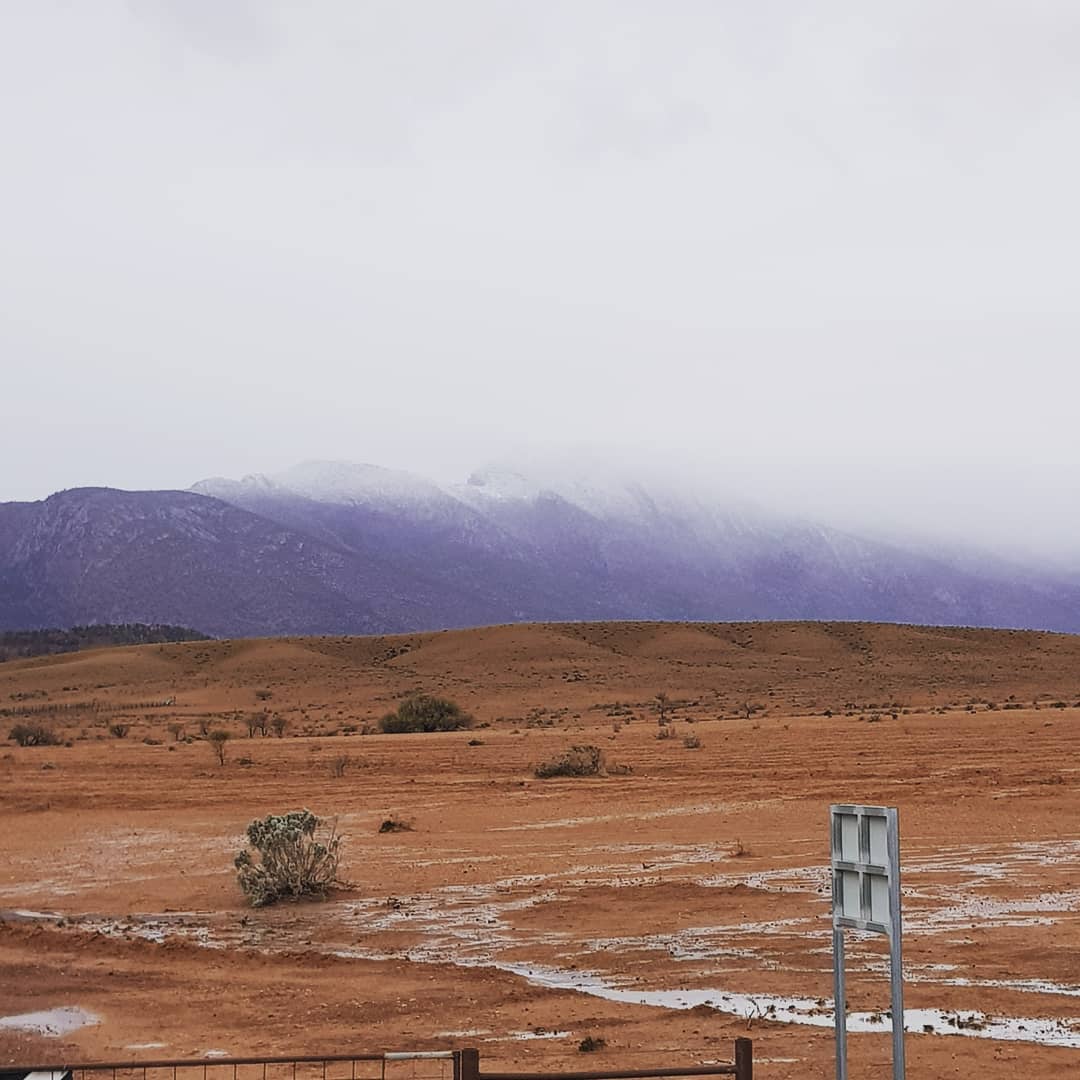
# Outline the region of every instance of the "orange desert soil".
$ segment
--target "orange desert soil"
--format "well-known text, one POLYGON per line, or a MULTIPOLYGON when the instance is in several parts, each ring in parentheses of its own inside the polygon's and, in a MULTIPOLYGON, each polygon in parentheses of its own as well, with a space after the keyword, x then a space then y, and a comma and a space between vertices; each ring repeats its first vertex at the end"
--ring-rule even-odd
MULTIPOLYGON (((0 664, 0 725, 42 721, 67 745, 0 749, 0 1018, 74 1006, 97 1021, 57 1036, 0 1024, 0 1061, 14 1062, 455 1047, 477 1045, 488 1067, 575 1069, 699 1063, 729 1057, 735 1036, 751 1035, 761 1078, 831 1077, 827 811, 831 802, 887 803, 901 808, 910 1076, 1080 1075, 1080 849, 1077 742, 1080 707, 1080 638, 1063 635, 847 624, 644 624, 527 625, 379 638, 273 639, 122 648, 0 664), (253 817, 302 806, 338 821, 347 887, 324 901, 249 909, 238 891, 231 862, 253 817), (473 730, 433 735, 365 735, 406 693, 449 695, 476 717, 473 730), (538 781, 533 768, 576 743, 602 748, 607 776, 538 781), (284 738, 248 736, 248 718, 265 710, 287 720, 284 738), (221 726, 233 734, 220 767, 201 731, 221 726), (585 1057, 576 1047, 587 1034, 607 1040, 605 1050, 585 1057), (657 724, 656 694, 671 699, 671 724, 657 724), (379 833, 389 815, 412 822, 412 831, 379 833), (125 738, 109 735, 116 722, 132 725, 125 738)), ((887 964, 880 940, 849 940, 849 1010, 873 1017, 851 1035, 852 1077, 889 1076, 887 964)))

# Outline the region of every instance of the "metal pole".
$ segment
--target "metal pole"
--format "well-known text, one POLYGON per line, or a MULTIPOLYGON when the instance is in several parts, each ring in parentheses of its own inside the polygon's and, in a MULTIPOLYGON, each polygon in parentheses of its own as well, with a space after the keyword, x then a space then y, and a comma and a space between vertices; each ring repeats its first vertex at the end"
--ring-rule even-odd
POLYGON ((890 968, 893 1062, 893 1080, 906 1080, 904 1020, 902 947, 902 931, 898 810, 890 807, 889 856, 892 872, 890 876, 890 968))
POLYGON ((847 1068, 845 958, 844 932, 842 928, 834 927, 833 932, 834 984, 834 1014, 836 1053, 836 1080, 847 1080, 848 1074, 847 1068))

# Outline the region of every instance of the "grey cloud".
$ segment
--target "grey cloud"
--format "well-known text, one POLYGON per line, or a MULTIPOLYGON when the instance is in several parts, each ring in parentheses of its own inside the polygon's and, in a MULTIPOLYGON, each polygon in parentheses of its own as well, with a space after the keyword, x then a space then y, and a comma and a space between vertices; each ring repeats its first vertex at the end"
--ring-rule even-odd
POLYGON ((894 527, 1066 552, 1079 539, 1069 483, 1080 468, 1074 421, 1080 320, 1073 288, 1080 158, 1075 139, 1080 12, 1073 3, 634 3, 213 3, 155 0, 76 5, 43 2, 11 4, 0 49, 0 118, 8 145, 0 192, 3 387, 0 426, 0 498, 37 497, 68 485, 185 486, 198 476, 273 471, 310 457, 367 460, 457 479, 488 458, 569 444, 608 447, 616 456, 677 459, 794 505, 894 527))

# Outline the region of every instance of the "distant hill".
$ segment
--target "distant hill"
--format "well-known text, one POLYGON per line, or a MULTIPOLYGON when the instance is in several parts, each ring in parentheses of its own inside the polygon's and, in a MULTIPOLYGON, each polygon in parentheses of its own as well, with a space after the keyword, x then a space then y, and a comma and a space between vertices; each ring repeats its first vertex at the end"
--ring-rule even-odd
POLYGON ((131 624, 75 626, 68 629, 19 630, 0 632, 0 661, 72 652, 93 648, 211 640, 208 636, 190 628, 177 626, 130 623, 131 624))
POLYGON ((605 483, 530 477, 510 470, 489 469, 454 487, 372 466, 312 462, 273 477, 203 481, 191 491, 66 490, 39 502, 0 504, 0 629, 131 622, 194 626, 217 637, 405 632, 531 621, 808 619, 1027 628, 1080 632, 1080 586, 1035 567, 1008 565, 969 551, 943 556, 764 511, 745 502, 721 501, 631 480, 605 483))
MULTIPOLYGON (((387 711, 387 703, 419 689, 451 698, 483 722, 505 721, 507 727, 526 727, 531 716, 573 725, 580 716, 616 720, 630 714, 654 718, 656 693, 665 691, 683 718, 744 717, 747 703, 766 716, 852 712, 883 715, 917 704, 950 705, 959 712, 977 701, 1006 711, 1038 700, 1042 707, 1077 703, 1080 636, 1031 632, 846 623, 694 623, 604 622, 565 624, 529 624, 401 635, 229 639, 167 645, 151 649, 117 649, 0 665, 0 703, 18 705, 24 697, 33 711, 91 698, 124 702, 161 700, 179 694, 180 709, 250 710, 264 707, 255 691, 269 692, 270 708, 335 728, 375 720, 387 711)), ((761 732, 761 754, 767 757, 777 732, 761 732)), ((881 728, 884 740, 900 738, 898 728, 881 728)))

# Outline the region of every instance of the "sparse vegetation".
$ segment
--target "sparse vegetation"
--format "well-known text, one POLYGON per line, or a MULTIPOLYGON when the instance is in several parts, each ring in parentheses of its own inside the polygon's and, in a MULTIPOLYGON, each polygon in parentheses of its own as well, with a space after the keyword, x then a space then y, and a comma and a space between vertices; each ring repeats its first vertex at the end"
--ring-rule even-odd
POLYGON ((338 754, 330 761, 330 771, 333 778, 340 778, 344 777, 347 768, 354 763, 352 757, 346 754, 338 754))
POLYGON ((661 691, 656 694, 654 700, 657 713, 657 719, 658 725, 663 726, 668 723, 668 715, 673 707, 670 699, 666 692, 661 691))
POLYGON ((458 730, 472 726, 473 718, 452 701, 431 695, 419 694, 405 699, 399 706, 396 712, 385 715, 380 722, 381 730, 385 733, 433 732, 458 730))
POLYGON ((598 1052, 606 1047, 606 1040, 601 1037, 596 1037, 589 1035, 584 1038, 578 1045, 578 1051, 582 1053, 598 1052))
POLYGON ((247 714, 246 719, 247 729, 249 738, 253 738, 257 733, 264 737, 268 734, 271 722, 270 714, 265 710, 261 710, 247 714))
POLYGON ((412 823, 397 816, 392 814, 381 822, 378 832, 382 834, 409 831, 413 831, 414 827, 412 823))
POLYGON ((576 745, 570 747, 565 753, 538 766, 535 770, 536 777, 543 779, 558 777, 585 777, 602 775, 605 771, 605 760, 601 749, 593 745, 576 745))
POLYGON ((115 738, 126 738, 130 730, 130 725, 122 722, 115 722, 108 726, 109 733, 115 738))
POLYGON ((227 742, 231 739, 231 733, 224 729, 216 729, 209 732, 207 738, 221 766, 225 764, 227 742))
POLYGON ((62 741, 59 735, 52 729, 41 723, 23 723, 12 726, 8 737, 22 747, 39 746, 51 746, 60 745, 62 741))
POLYGON ((246 831, 248 846, 237 855, 234 864, 237 870, 239 886, 253 907, 264 906, 281 900, 320 897, 341 884, 338 877, 340 840, 333 825, 327 823, 305 808, 252 821, 246 831))
POLYGON ((14 659, 71 652, 85 649, 109 646, 138 645, 189 641, 210 640, 207 636, 189 628, 167 625, 133 623, 129 624, 103 624, 91 626, 78 626, 67 629, 18 630, 0 632, 0 662, 14 659))

